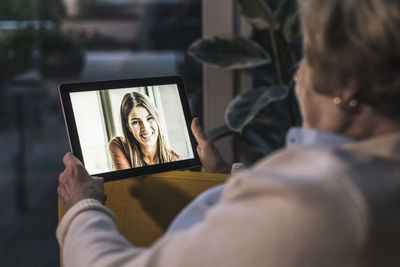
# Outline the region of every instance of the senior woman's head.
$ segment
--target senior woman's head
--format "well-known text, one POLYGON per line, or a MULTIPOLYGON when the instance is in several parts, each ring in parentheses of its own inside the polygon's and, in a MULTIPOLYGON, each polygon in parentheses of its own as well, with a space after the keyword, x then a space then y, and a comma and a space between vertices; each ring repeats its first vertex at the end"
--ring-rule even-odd
POLYGON ((302 26, 303 32, 304 58, 297 76, 301 79, 302 85, 318 93, 318 95, 312 95, 312 91, 297 90, 303 114, 306 118, 306 124, 311 127, 319 120, 325 120, 329 118, 316 118, 320 115, 314 113, 319 108, 323 111, 328 108, 323 99, 329 98, 336 107, 341 109, 341 113, 350 118, 354 118, 360 110, 367 107, 372 109, 374 113, 390 120, 400 119, 400 107, 399 103, 400 95, 400 1, 396 0, 299 0, 302 26), (310 109, 310 105, 318 106, 315 110, 310 109))
POLYGON ((160 163, 167 162, 169 161, 168 156, 168 149, 164 139, 163 132, 160 126, 158 112, 147 96, 137 92, 133 92, 125 95, 122 100, 120 109, 121 123, 123 134, 129 148, 129 152, 130 162, 132 166, 138 167, 146 165, 143 159, 143 150, 151 150, 155 149, 160 163))

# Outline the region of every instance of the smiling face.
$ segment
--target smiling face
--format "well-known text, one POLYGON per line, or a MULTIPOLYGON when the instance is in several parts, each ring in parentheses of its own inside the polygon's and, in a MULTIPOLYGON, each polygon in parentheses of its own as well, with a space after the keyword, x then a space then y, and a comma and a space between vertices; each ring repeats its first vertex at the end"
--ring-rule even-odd
POLYGON ((155 148, 158 138, 159 132, 157 123, 153 115, 152 116, 144 106, 138 106, 133 108, 129 114, 128 119, 128 128, 134 137, 139 143, 144 150, 148 150, 154 148, 155 148))

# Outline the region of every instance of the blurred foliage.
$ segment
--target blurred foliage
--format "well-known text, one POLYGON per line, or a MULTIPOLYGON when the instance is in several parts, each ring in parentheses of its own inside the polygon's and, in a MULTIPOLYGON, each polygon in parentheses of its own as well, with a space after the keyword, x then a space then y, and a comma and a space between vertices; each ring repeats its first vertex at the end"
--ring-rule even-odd
POLYGON ((0 81, 5 81, 33 67, 38 67, 44 75, 52 76, 50 75, 71 74, 80 71, 83 63, 83 55, 81 47, 70 40, 59 32, 57 26, 57 12, 59 12, 60 2, 51 0, 1 0, 0 5, 0 21, 7 22, 3 25, 12 25, 4 29, 0 29, 0 64, 7 67, 0 70, 0 81), (48 21, 52 22, 50 29, 46 26, 48 21))
POLYGON ((0 69, 0 81, 5 81, 18 74, 33 67, 39 67, 43 75, 55 75, 59 73, 70 71, 72 73, 79 71, 83 61, 81 48, 60 33, 58 31, 56 22, 59 2, 50 0, 1 0, 0 5, 0 21, 5 21, 13 28, 0 29, 0 65, 8 67, 0 69), (50 29, 46 27, 46 21, 52 21, 54 26, 50 29), (40 65, 35 63, 40 55, 40 65))
POLYGON ((27 31, 15 31, 13 32, 4 32, 0 33, 0 62, 1 66, 6 66, 1 68, 0 75, 0 81, 6 80, 6 79, 31 67, 32 65, 32 53, 33 37, 31 33, 27 31))
POLYGON ((191 55, 197 60, 222 69, 240 69, 253 68, 270 63, 270 58, 267 52, 257 43, 249 39, 237 35, 235 36, 217 36, 210 38, 200 40, 192 44, 189 49, 191 55))
POLYGON ((202 63, 218 68, 242 71, 252 69, 254 90, 238 95, 227 108, 225 120, 226 124, 211 130, 208 134, 210 138, 214 140, 231 135, 237 136, 249 146, 254 151, 253 161, 274 150, 284 145, 286 133, 289 127, 301 124, 301 119, 293 89, 292 76, 301 56, 299 41, 300 33, 300 28, 297 0, 235 0, 240 13, 252 26, 252 33, 249 38, 234 36, 215 36, 210 38, 198 40, 189 47, 189 54, 202 63))
POLYGON ((32 19, 31 5, 29 0, 1 0, 0 3, 0 19, 3 20, 25 20, 32 19))
POLYGON ((251 0, 237 0, 239 10, 243 17, 245 17, 248 22, 256 28, 263 30, 270 29, 277 30, 279 26, 278 22, 271 9, 269 5, 268 5, 262 1, 258 0, 257 1, 251 0))
POLYGON ((41 19, 55 19, 52 15, 52 10, 53 9, 49 8, 54 0, 33 0, 35 1, 29 0, 0 0, 0 20, 31 20, 36 18, 41 19))
POLYGON ((0 81, 5 81, 16 75, 34 67, 34 54, 33 50, 36 49, 40 57, 40 62, 39 67, 42 74, 47 77, 63 76, 68 75, 73 76, 79 74, 83 66, 84 60, 84 55, 83 48, 79 45, 72 41, 67 37, 57 31, 43 31, 35 32, 31 30, 20 30, 16 31, 9 31, 0 33, 0 64, 6 68, 1 68, 0 75, 0 81), (39 37, 40 41, 35 48, 35 38, 39 37))

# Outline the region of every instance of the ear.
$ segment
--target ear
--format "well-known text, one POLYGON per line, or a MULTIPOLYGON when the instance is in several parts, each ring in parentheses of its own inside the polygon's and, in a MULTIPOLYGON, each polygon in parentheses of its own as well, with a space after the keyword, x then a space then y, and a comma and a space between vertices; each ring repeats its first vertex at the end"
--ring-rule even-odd
POLYGON ((347 82, 347 84, 341 92, 339 97, 335 97, 333 101, 333 103, 337 105, 342 111, 346 112, 347 115, 354 114, 358 113, 360 105, 359 100, 357 96, 358 92, 356 84, 353 79, 352 81, 347 82))

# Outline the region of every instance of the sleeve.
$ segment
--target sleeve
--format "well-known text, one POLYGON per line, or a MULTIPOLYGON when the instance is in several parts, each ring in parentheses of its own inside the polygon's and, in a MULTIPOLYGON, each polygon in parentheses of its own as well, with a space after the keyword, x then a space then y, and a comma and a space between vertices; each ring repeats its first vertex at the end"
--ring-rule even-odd
POLYGON ((168 228, 167 234, 182 230, 187 229, 199 222, 203 221, 208 211, 218 203, 221 197, 224 185, 220 185, 207 190, 197 197, 188 205, 182 210, 172 222, 168 228))
POLYGON ((114 137, 109 143, 109 151, 113 164, 115 170, 131 169, 131 165, 124 151, 124 149, 122 145, 122 141, 118 137, 114 137))
MULTIPOLYGON (((179 213, 168 228, 167 233, 175 232, 176 231, 186 229, 201 221, 205 218, 207 212, 213 207, 219 203, 222 193, 224 189, 224 185, 220 185, 209 189, 204 192, 197 197, 179 213)), ((245 170, 245 164, 241 163, 234 163, 232 166, 231 174, 236 174, 241 171, 245 170)))
POLYGON ((137 249, 127 242, 118 232, 112 215, 105 207, 94 207, 77 211, 74 205, 72 214, 65 218, 69 223, 60 222, 57 236, 62 249, 64 266, 155 266, 274 266, 351 266, 353 259, 350 255, 356 255, 362 239, 360 232, 363 228, 359 223, 360 212, 350 198, 336 193, 344 190, 338 186, 332 191, 331 184, 326 188, 317 184, 304 186, 296 182, 291 186, 289 181, 277 176, 272 179, 264 179, 268 173, 241 172, 239 176, 233 178, 228 182, 220 202, 206 214, 204 220, 185 230, 166 235, 148 249, 137 249))
POLYGON ((141 250, 134 247, 124 237, 120 235, 116 227, 114 214, 95 199, 85 199, 74 205, 64 216, 60 222, 56 232, 57 239, 62 249, 63 266, 122 266, 124 262, 134 259, 140 252, 141 250))
POLYGON ((175 151, 171 150, 169 151, 170 155, 170 160, 173 161, 177 161, 182 159, 179 154, 178 155, 175 151))

